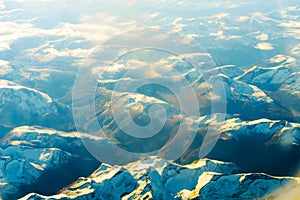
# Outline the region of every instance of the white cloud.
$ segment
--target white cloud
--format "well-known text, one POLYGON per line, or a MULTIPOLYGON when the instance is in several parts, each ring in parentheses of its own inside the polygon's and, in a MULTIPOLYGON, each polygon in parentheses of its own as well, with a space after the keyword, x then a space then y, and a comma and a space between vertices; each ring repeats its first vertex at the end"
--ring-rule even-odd
POLYGON ((97 13, 93 15, 84 14, 86 15, 81 16, 80 21, 82 23, 84 23, 99 24, 106 23, 104 24, 111 23, 109 24, 114 23, 115 25, 117 17, 118 16, 111 16, 104 13, 97 13))
POLYGON ((295 21, 291 20, 293 21, 284 22, 278 25, 286 28, 286 30, 284 32, 285 37, 286 36, 293 37, 296 39, 300 39, 300 23, 299 21, 295 21))
POLYGON ((8 73, 12 71, 13 70, 11 66, 9 66, 9 62, 4 60, 0 60, 0 75, 3 75, 8 73))
POLYGON ((113 35, 121 31, 119 29, 109 25, 85 24, 87 23, 81 24, 62 23, 54 29, 53 30, 49 30, 49 35, 57 36, 61 36, 74 38, 78 37, 80 38, 84 38, 89 41, 99 42, 104 41, 111 37, 113 35))
POLYGON ((9 62, 5 60, 0 60, 0 65, 1 67, 6 66, 10 65, 9 64, 9 62))
POLYGON ((7 50, 9 50, 12 43, 18 39, 26 37, 29 37, 37 35, 40 31, 32 26, 32 24, 25 23, 23 24, 18 24, 14 22, 0 22, 0 28, 1 26, 0 33, 0 42, 1 40, 0 47, 0 51, 7 50))
POLYGON ((269 40, 267 39, 269 38, 268 34, 263 33, 260 35, 256 36, 256 39, 263 41, 269 40))
POLYGON ((8 10, 0 11, 0 12, 1 17, 0 18, 4 16, 2 15, 9 15, 16 12, 23 11, 25 10, 23 9, 18 8, 16 9, 8 10))
POLYGON ((292 54, 300 56, 300 43, 298 44, 292 48, 291 52, 292 54))
POLYGON ((216 33, 212 33, 208 35, 216 37, 217 40, 229 40, 239 38, 241 38, 241 36, 231 35, 228 36, 224 35, 223 31, 217 31, 216 33))
POLYGON ((174 31, 181 31, 183 27, 188 26, 182 23, 179 23, 184 19, 181 17, 179 17, 175 19, 172 23, 173 27, 174 26, 173 30, 174 28, 174 31))
POLYGON ((251 20, 255 20, 262 23, 268 21, 277 21, 272 18, 268 17, 263 13, 259 12, 255 12, 251 14, 251 20))
POLYGON ((10 1, 19 2, 31 2, 35 3, 42 2, 49 2, 52 0, 12 0, 10 1))
POLYGON ((6 7, 4 1, 2 0, 0 0, 0 9, 4 9, 6 7))
POLYGON ((64 49, 59 51, 59 50, 52 48, 46 48, 48 49, 44 49, 43 52, 45 54, 37 54, 35 55, 40 61, 45 62, 52 60, 58 57, 69 57, 84 58, 88 56, 93 50, 94 49, 80 49, 82 48, 74 49, 64 49))
POLYGON ((249 20, 249 17, 245 16, 241 16, 235 21, 242 22, 249 20))
POLYGON ((265 50, 273 50, 274 48, 272 44, 265 42, 261 42, 263 43, 258 43, 255 47, 256 49, 265 50))
POLYGON ((124 64, 116 63, 116 64, 109 66, 106 70, 106 72, 112 73, 116 73, 122 71, 120 70, 125 69, 125 65, 124 64))
POLYGON ((298 21, 287 21, 289 22, 284 22, 279 25, 287 28, 300 28, 300 22, 298 21))
POLYGON ((219 20, 227 18, 229 15, 229 13, 221 13, 207 17, 208 19, 215 20, 219 20))
POLYGON ((12 43, 19 39, 29 37, 56 37, 54 38, 60 37, 66 40, 69 38, 81 38, 96 44, 104 41, 108 39, 112 36, 120 31, 120 29, 107 25, 85 24, 78 24, 62 23, 53 29, 40 29, 35 27, 30 23, 3 22, 0 22, 0 42, 1 40, 0 47, 0 51, 9 50, 12 43))

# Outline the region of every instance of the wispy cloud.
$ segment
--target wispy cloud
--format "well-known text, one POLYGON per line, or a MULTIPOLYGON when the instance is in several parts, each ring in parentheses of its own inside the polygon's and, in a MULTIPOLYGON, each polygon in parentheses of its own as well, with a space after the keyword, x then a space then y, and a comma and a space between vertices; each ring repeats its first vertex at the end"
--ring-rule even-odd
POLYGON ((0 9, 4 9, 6 7, 4 1, 2 0, 0 0, 0 9))
POLYGON ((58 57, 69 57, 84 58, 90 54, 93 50, 94 49, 83 49, 79 48, 75 49, 69 49, 67 48, 62 50, 58 50, 54 48, 48 48, 43 50, 43 54, 35 54, 35 55, 39 60, 43 62, 47 62, 52 60, 58 57))
POLYGON ((265 42, 261 42, 263 43, 258 43, 255 47, 256 49, 265 50, 273 50, 274 48, 272 44, 265 42))

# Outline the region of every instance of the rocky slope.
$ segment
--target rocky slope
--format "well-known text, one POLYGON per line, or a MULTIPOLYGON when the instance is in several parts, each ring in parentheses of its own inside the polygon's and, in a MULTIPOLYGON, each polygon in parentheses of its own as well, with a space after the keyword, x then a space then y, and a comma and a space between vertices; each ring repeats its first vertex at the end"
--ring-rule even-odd
MULTIPOLYGON (((260 172, 265 171, 272 174, 284 175, 297 173, 298 160, 297 160, 299 141, 299 125, 282 121, 275 121, 264 119, 247 122, 232 117, 221 123, 213 124, 221 134, 220 140, 208 157, 224 160, 234 161, 239 167, 234 164, 207 159, 198 160, 198 154, 201 143, 201 138, 205 132, 206 122, 210 120, 208 116, 202 123, 195 141, 187 152, 176 162, 185 164, 178 164, 154 157, 137 161, 122 166, 112 166, 103 163, 98 169, 99 161, 90 154, 82 142, 89 141, 99 147, 101 152, 111 148, 111 141, 77 132, 65 132, 39 127, 24 126, 13 129, 2 138, 0 151, 1 159, 1 198, 6 199, 16 198, 31 192, 39 193, 27 195, 24 199, 46 199, 46 195, 50 195, 54 199, 84 199, 89 198, 124 199, 159 198, 168 199, 172 198, 185 199, 197 198, 199 199, 234 198, 238 199, 279 195, 276 191, 286 185, 293 189, 299 187, 297 178, 285 177, 276 177, 265 174, 248 172, 260 172), (59 176, 61 179, 53 179, 53 176, 59 176), (80 176, 84 177, 75 181, 80 176), (67 184, 71 185, 63 189, 67 184), (54 195, 61 189, 58 195, 54 195)), ((109 152, 105 153, 129 163, 131 159, 109 152)))
MULTIPOLYGON (((199 66, 199 71, 183 59, 175 57, 169 57, 161 59, 155 63, 151 63, 154 73, 152 78, 147 70, 141 70, 142 66, 148 64, 138 60, 128 60, 115 63, 113 66, 102 74, 98 84, 101 89, 98 93, 99 110, 101 110, 105 103, 110 103, 104 99, 110 99, 111 91, 115 92, 119 92, 125 96, 133 92, 132 89, 144 82, 161 82, 163 86, 156 84, 146 84, 141 87, 136 89, 133 93, 157 99, 180 109, 180 106, 175 91, 170 91, 172 88, 165 89, 164 84, 168 86, 172 84, 179 87, 176 91, 180 91, 188 83, 196 94, 199 107, 199 112, 203 115, 213 114, 212 112, 225 112, 229 114, 239 114, 243 120, 250 120, 263 118, 276 119, 285 119, 289 121, 295 121, 294 109, 287 107, 285 102, 281 102, 282 92, 278 89, 288 80, 295 80, 292 78, 298 70, 295 59, 282 55, 278 55, 260 64, 262 66, 240 67, 230 65, 218 67, 204 62, 202 57, 203 66, 199 66), (217 110, 213 110, 211 106, 217 106, 221 107, 217 110), (166 69, 162 70, 159 67, 163 64, 166 69), (104 98, 104 93, 108 93, 108 98, 104 98), (273 92, 278 90, 278 93, 273 92)), ((198 60, 197 55, 186 55, 198 60)), ((294 97, 295 100, 299 97, 294 97)))
MULTIPOLYGON (((298 157, 300 152, 299 143, 300 126, 297 117, 297 105, 289 102, 284 94, 290 95, 295 103, 298 98, 298 68, 293 58, 279 55, 245 70, 232 65, 222 66, 215 68, 207 68, 205 78, 193 70, 192 66, 184 65, 181 60, 171 60, 168 67, 181 71, 182 75, 167 74, 170 82, 178 83, 185 78, 197 92, 197 99, 200 106, 200 116, 181 112, 179 104, 167 89, 156 85, 143 86, 133 93, 129 90, 141 81, 134 76, 126 79, 120 78, 133 68, 109 71, 99 80, 96 101, 97 120, 106 132, 107 139, 78 132, 64 132, 44 127, 55 127, 59 129, 60 124, 67 125, 59 119, 70 120, 70 115, 65 117, 59 113, 65 113, 61 107, 48 95, 35 89, 29 88, 7 80, 2 80, 3 111, 1 129, 5 135, 1 140, 1 199, 12 199, 24 196, 24 199, 93 199, 133 199, 150 198, 177 199, 277 198, 279 189, 295 190, 299 189, 298 178, 289 177, 297 174, 300 161, 298 157), (118 128, 111 110, 112 102, 110 98, 112 94, 116 95, 119 104, 115 105, 126 109, 136 124, 145 125, 149 123, 149 111, 151 107, 158 106, 165 110, 167 120, 159 134, 150 140, 131 138, 118 128), (131 152, 147 152, 158 149, 173 138, 180 123, 186 126, 189 134, 193 134, 195 138, 190 147, 173 163, 155 158, 137 161, 138 157, 125 156, 117 151, 115 145, 131 152), (199 150, 210 128, 221 136, 205 160, 199 160, 199 150), (123 167, 103 164, 97 169, 104 155, 123 162, 123 167), (227 114, 210 113, 212 102, 217 104, 226 103, 227 114), (92 157, 86 144, 92 144, 94 149, 102 154, 98 157, 92 157), (226 93, 225 97, 216 87, 216 80, 221 81, 226 93), (212 91, 213 100, 208 102, 208 90, 212 91), (32 124, 46 126, 22 126, 9 130, 15 126, 32 124), (114 88, 119 81, 122 86, 119 91, 114 88), (8 111, 13 112, 18 116, 15 121, 8 111), (214 120, 221 116, 225 117, 223 121, 214 120), (52 179, 58 175, 61 179, 52 179)), ((87 120, 86 128, 94 123, 87 120)), ((65 129, 70 130, 69 124, 65 129)))
POLYGON ((275 198, 277 194, 276 190, 285 186, 296 188, 300 186, 300 179, 288 177, 274 177, 263 174, 240 174, 240 169, 231 163, 218 162, 214 160, 202 159, 188 165, 183 165, 173 164, 166 161, 155 158, 151 158, 128 164, 124 167, 116 166, 111 166, 103 164, 93 173, 87 178, 82 177, 56 195, 48 197, 36 194, 29 194, 22 198, 23 200, 28 199, 34 200, 35 199, 245 199, 268 198, 275 198))
POLYGON ((87 175, 99 165, 99 161, 89 154, 79 138, 87 138, 95 142, 102 141, 88 136, 81 133, 68 133, 40 127, 30 127, 29 126, 16 128, 7 133, 4 138, 0 140, 0 177, 1 175, 0 196, 3 199, 15 199, 33 191, 40 192, 44 194, 54 194, 62 187, 71 182, 80 176, 87 175), (53 177, 61 177, 58 179, 53 179, 53 177))
POLYGON ((55 127, 59 129, 68 130, 74 128, 72 123, 71 114, 68 108, 64 106, 59 105, 48 95, 42 92, 35 89, 23 86, 11 81, 0 79, 0 109, 1 113, 0 120, 0 126, 8 128, 7 129, 22 125, 41 125, 49 127, 55 127))
MULTIPOLYGON (((240 0, 221 1, 217 0, 192 1, 188 0, 156 1, 111 1, 98 6, 99 2, 88 1, 84 6, 78 1, 58 3, 54 1, 0 1, 0 199, 100 199, 294 199, 299 196, 300 136, 300 69, 299 65, 300 51, 299 23, 300 19, 299 0, 277 1, 257 1, 247 2, 240 0), (155 34, 152 41, 147 41, 148 35, 133 34, 112 39, 113 45, 103 46, 104 64, 109 66, 99 79, 95 105, 97 117, 93 118, 89 114, 80 116, 86 123, 75 132, 71 109, 73 85, 79 68, 86 68, 90 59, 85 59, 90 53, 98 50, 97 45, 119 33, 135 27, 147 27, 169 29, 173 34, 155 34), (125 109, 136 124, 142 127, 154 122, 161 122, 166 113, 166 122, 155 136, 144 139, 131 137, 121 130, 112 114, 112 106, 125 109), (191 143, 176 145, 172 152, 179 152, 187 145, 187 149, 173 162, 154 157, 147 159, 131 155, 119 149, 142 153, 162 148, 166 144, 170 144, 181 123, 186 129, 177 139, 184 142, 190 136, 195 139, 191 143), (195 108, 187 92, 178 99, 168 88, 154 84, 145 85, 132 92, 134 87, 146 80, 161 82, 164 78, 177 91, 187 91, 184 84, 186 80, 194 91, 199 106, 191 112, 183 112, 179 100, 186 99, 190 108, 195 108), (217 143, 204 160, 199 158, 199 153, 206 137, 217 143), (129 40, 134 45, 145 42, 159 52, 133 51, 125 45, 129 40), (85 133, 87 129, 100 128, 94 124, 100 124, 106 134, 101 137, 95 136, 98 132, 85 133), (199 48, 194 48, 194 42, 201 45, 205 51, 198 52, 199 48), (113 93, 119 101, 115 105, 110 98, 113 93), (118 59, 113 62, 112 55, 119 50, 118 59), (189 58, 197 61, 195 67, 188 63, 189 58), (120 165, 110 164, 104 160, 115 162, 120 165), (184 34, 182 38, 177 37, 175 33, 184 34), (129 50, 128 54, 120 55, 129 50)), ((135 136, 150 136, 147 132, 141 131, 125 121, 125 127, 137 130, 135 136)), ((103 68, 97 64, 94 73, 103 68)))
POLYGON ((293 103, 299 101, 299 83, 298 79, 299 73, 299 65, 296 59, 292 57, 284 55, 277 55, 263 62, 261 62, 247 70, 241 75, 234 78, 237 80, 239 80, 249 84, 253 84, 261 89, 279 105, 280 105, 293 115, 289 120, 299 122, 299 113, 300 109, 297 103, 293 103))
MULTIPOLYGON (((219 160, 234 162, 245 171, 250 172, 263 172, 274 175, 295 175, 298 170, 298 164, 300 161, 298 157, 300 151, 299 142, 300 126, 296 123, 289 123, 283 120, 272 120, 264 119, 249 121, 244 121, 238 118, 230 118, 221 123, 213 125, 215 131, 221 134, 217 143, 207 157, 219 160)), ((198 153, 202 144, 203 138, 207 132, 207 126, 199 129, 195 140, 188 151, 181 157, 180 162, 186 163, 198 158, 198 153)))

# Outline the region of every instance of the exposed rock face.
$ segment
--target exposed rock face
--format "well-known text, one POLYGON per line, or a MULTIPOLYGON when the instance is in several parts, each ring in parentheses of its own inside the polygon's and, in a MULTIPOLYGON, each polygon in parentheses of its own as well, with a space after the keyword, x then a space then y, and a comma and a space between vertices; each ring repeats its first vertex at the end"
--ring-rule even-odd
MULTIPOLYGON (((191 82, 192 87, 197 91, 197 99, 199 100, 201 116, 195 116, 181 113, 180 106, 168 90, 156 85, 141 87, 134 93, 129 94, 126 90, 139 82, 138 78, 119 79, 126 70, 121 72, 112 71, 99 82, 99 92, 96 96, 96 104, 97 120, 108 134, 109 138, 100 138, 77 132, 64 132, 36 126, 24 126, 13 129, 2 138, 0 151, 1 159, 1 182, 0 189, 3 199, 17 198, 34 191, 24 199, 46 199, 48 194, 55 199, 139 199, 143 198, 164 199, 215 199, 230 198, 235 199, 270 197, 277 197, 280 193, 273 193, 287 184, 294 188, 298 188, 298 178, 274 177, 260 172, 276 176, 296 175, 299 164, 300 125, 288 121, 297 121, 297 105, 290 104, 283 93, 292 98, 295 103, 299 95, 298 73, 293 59, 283 56, 278 56, 244 71, 229 65, 207 70, 208 75, 204 78, 189 65, 182 65, 179 60, 169 65, 183 73, 180 78, 171 75, 170 80, 175 82, 184 77, 191 82), (95 171, 100 162, 89 153, 82 141, 99 146, 102 153, 127 163, 137 159, 115 154, 112 142, 116 140, 120 147, 136 152, 147 152, 152 149, 158 149, 174 136, 179 123, 185 124, 195 135, 195 139, 191 146, 176 162, 177 164, 154 158, 135 162, 122 167, 103 164, 95 171), (118 128, 111 110, 111 92, 116 94, 120 106, 128 110, 135 123, 142 125, 149 123, 149 111, 152 106, 160 105, 167 112, 167 122, 159 134, 151 142, 130 138, 118 128), (209 128, 220 134, 220 138, 212 151, 207 155, 209 159, 199 160, 199 150, 209 128), (213 122, 221 114, 217 113, 210 114, 212 101, 216 103, 226 103, 228 114, 224 115, 225 120, 221 122, 213 122), (216 80, 222 82, 226 95, 222 96, 219 88, 213 88, 217 85, 216 80), (123 89, 119 91, 112 91, 118 81, 122 82, 123 89), (215 161, 211 159, 234 162, 239 168, 232 164, 215 161), (58 175, 61 179, 52 179, 58 175), (214 96, 213 101, 208 95, 214 96), (209 89, 214 92, 209 94, 209 89), (63 189, 67 184, 72 184, 63 189), (197 126, 192 125, 197 122, 197 126)), ((49 116, 57 116, 65 112, 49 96, 34 89, 28 88, 9 81, 2 81, 3 91, 11 91, 7 105, 21 110, 20 116, 28 116, 24 113, 45 117, 45 121, 35 121, 36 124, 43 124, 49 116), (27 103, 24 99, 34 100, 33 105, 27 103)), ((48 127, 56 124, 58 117, 44 124, 48 127)), ((12 126, 18 125, 17 121, 8 120, 12 126)), ((8 130, 10 128, 2 125, 0 129, 8 130)))
MULTIPOLYGON (((299 105, 294 102, 299 102, 300 98, 299 93, 299 65, 297 62, 297 60, 289 56, 283 55, 277 55, 269 59, 260 63, 245 71, 244 74, 235 77, 236 80, 242 81, 248 84, 251 84, 256 86, 262 90, 279 105, 289 113, 291 115, 286 119, 290 121, 299 122, 300 116, 300 110, 299 105)), ((283 118, 279 116, 275 116, 279 119, 283 118)))
MULTIPOLYGON (((138 65, 126 65, 130 60, 126 64, 122 63, 118 63, 114 66, 103 73, 98 83, 99 89, 96 95, 96 110, 98 121, 101 126, 111 138, 119 143, 127 150, 138 152, 145 152, 158 149, 161 147, 174 136, 180 123, 186 124, 186 121, 200 122, 199 129, 204 129, 206 121, 202 119, 211 114, 216 114, 226 112, 227 119, 232 117, 231 115, 238 116, 242 122, 264 118, 275 120, 279 119, 293 121, 294 117, 293 113, 288 109, 276 101, 261 88, 250 77, 248 82, 241 77, 249 77, 248 72, 230 65, 217 68, 204 70, 205 76, 201 74, 190 65, 180 59, 171 58, 173 59, 162 59, 155 63, 158 67, 163 62, 167 69, 160 69, 166 72, 165 77, 174 85, 178 86, 180 91, 183 80, 187 80, 192 88, 194 89, 199 106, 199 115, 187 114, 183 114, 178 100, 174 94, 164 87, 154 84, 144 85, 133 92, 130 90, 144 80, 138 78, 145 76, 145 72, 139 69, 138 65), (126 134, 119 128, 113 115, 112 108, 122 109, 126 110, 136 124, 143 126, 148 124, 151 120, 149 117, 149 111, 152 106, 159 106, 166 111, 167 120, 163 128, 155 135, 152 143, 138 138, 131 137, 126 134), (115 95, 118 102, 112 105, 111 94, 115 95), (181 72, 180 76, 175 73, 171 73, 172 69, 181 72), (216 110, 212 113, 212 104, 220 109, 216 110), (139 144, 142 140, 145 146, 142 150, 139 144), (129 73, 137 67, 137 74, 129 73), (117 67, 122 64, 123 68, 117 67), (225 94, 221 92, 225 90, 225 94)), ((290 65, 295 64, 287 58, 285 69, 290 65)), ((270 67, 265 69, 277 73, 274 67, 270 67)), ((199 130, 201 137, 206 134, 207 129, 203 131, 199 130)), ((155 81, 160 80, 161 76, 149 78, 155 81)), ((260 134, 258 131, 255 137, 265 137, 265 134, 260 134)), ((258 77, 260 72, 254 73, 252 77, 258 77)), ((198 138, 195 143, 201 144, 202 140, 198 138)), ((94 123, 87 122, 85 126, 89 128, 89 125, 94 123)), ((275 57, 273 60, 279 59, 284 60, 284 58, 275 57)), ((282 84, 284 79, 278 81, 282 84)), ((154 71, 159 72, 154 66, 154 71)), ((260 83, 266 87, 266 83, 260 83)), ((139 132, 140 136, 145 132, 139 132)), ((262 132, 267 131, 267 127, 262 132)), ((224 123, 230 123, 229 120, 224 123)))
MULTIPOLYGON (((170 72, 164 69, 166 71, 162 76, 174 85, 178 85, 179 89, 184 87, 184 81, 188 82, 195 92, 198 102, 200 115, 208 115, 212 113, 212 106, 221 108, 213 112, 225 112, 231 114, 239 114, 241 119, 246 120, 253 120, 262 118, 275 119, 284 119, 290 121, 295 121, 293 111, 279 102, 280 94, 274 95, 271 93, 278 90, 289 78, 292 73, 297 70, 295 60, 289 56, 278 55, 257 66, 244 69, 241 67, 230 65, 197 71, 193 66, 177 58, 167 59, 162 59, 153 65, 158 66, 164 63, 166 67, 170 72), (172 71, 180 72, 180 76, 176 73, 171 73, 172 71)), ((118 92, 121 97, 132 95, 131 89, 144 82, 137 77, 145 77, 145 72, 140 72, 139 65, 132 64, 127 66, 126 64, 130 62, 130 60, 126 63, 117 63, 116 66, 123 65, 122 69, 112 66, 113 69, 104 72, 99 83, 100 91, 96 94, 97 102, 97 111, 102 115, 110 114, 108 105, 106 108, 107 112, 103 112, 106 103, 109 104, 111 92, 118 92), (136 70, 138 75, 129 72, 136 70)), ((148 84, 137 89, 132 93, 140 98, 130 97, 126 97, 132 101, 126 106, 139 106, 151 102, 151 104, 168 104, 174 110, 180 110, 180 105, 174 94, 166 88, 159 85, 152 84, 148 84), (148 101, 149 97, 156 101, 148 101)), ((160 80, 161 76, 148 78, 150 82, 160 80)), ((98 121, 102 123, 102 116, 98 121)), ((154 71, 158 72, 154 66, 154 71)))
MULTIPOLYGON (((300 34, 300 17, 299 0, 277 1, 208 0, 136 1, 104 1, 100 7, 98 1, 89 1, 83 5, 76 1, 58 1, 0 0, 0 199, 9 200, 26 196, 22 199, 225 199, 292 199, 300 196, 299 178, 285 177, 290 175, 299 176, 300 158, 300 34), (75 132, 72 111, 72 95, 75 79, 83 75, 80 71, 99 57, 101 62, 91 66, 93 74, 108 69, 96 79, 85 78, 98 85, 95 105, 88 102, 83 106, 94 107, 78 117, 87 123, 75 132), (158 115, 150 115, 153 106, 166 111, 166 122, 160 131, 148 139, 131 137, 118 127, 111 110, 111 106, 124 107, 129 113, 119 112, 131 117, 136 124, 142 127, 154 120, 163 121, 158 115), (193 141, 175 162, 154 158, 136 161, 139 157, 123 155, 115 145, 131 152, 142 153, 160 149, 171 143, 180 124, 188 128, 178 137, 181 145, 175 145, 174 152, 179 152, 188 136, 193 136, 193 141), (129 90, 146 80, 154 81, 166 80, 177 91, 186 91, 185 80, 194 91, 199 105, 192 114, 183 111, 179 101, 185 98, 190 105, 189 92, 178 98, 166 87, 155 84, 147 84, 134 91, 129 90), (207 135, 210 139, 217 135, 218 141, 206 159, 199 160, 199 152, 207 135), (140 27, 150 27, 159 31, 151 35, 136 32, 140 27), (95 121, 105 130, 107 138, 96 137, 99 126, 93 126, 95 121), (118 166, 101 162, 104 157, 123 162, 118 166), (119 102, 114 106, 110 97, 114 92, 119 102), (87 116, 95 108, 97 117, 87 116), (92 128, 91 135, 84 133, 85 128, 92 128), (214 122, 220 116, 224 116, 224 122, 214 122), (125 34, 126 30, 134 30, 129 35, 125 34), (95 150, 94 157, 88 151, 95 150), (213 105, 219 109, 212 112, 213 105), (170 30, 166 35, 162 29, 170 30), (209 135, 210 128, 214 131, 209 135), (116 89, 116 84, 122 88, 116 89)), ((79 81, 79 85, 86 85, 79 92, 79 100, 91 85, 79 81)), ((130 129, 135 129, 124 119, 124 124, 130 129)), ((144 131, 137 131, 140 137, 145 135, 144 131)))
MULTIPOLYGON (((3 191, 0 196, 4 199, 14 199, 19 197, 25 194, 30 191, 36 191, 40 190, 39 186, 45 186, 45 181, 43 177, 47 175, 51 171, 57 171, 61 170, 61 167, 69 163, 71 159, 71 154, 58 149, 38 149, 16 146, 12 145, 0 149, 0 161, 1 181, 2 183, 0 187, 3 191)), ((49 186, 50 194, 53 186, 49 186)))
MULTIPOLYGON (((185 190, 181 192, 183 199, 248 199, 267 199, 278 198, 279 195, 277 189, 284 187, 299 188, 299 178, 288 178, 274 177, 264 174, 242 174, 226 175, 217 173, 207 172, 201 175, 198 180, 198 184, 193 191, 185 190)), ((289 196, 294 198, 300 193, 289 196)), ((290 195, 286 194, 281 197, 287 197, 290 195)))
POLYGON ((166 161, 154 158, 148 159, 129 164, 123 167, 117 166, 110 166, 103 164, 92 174, 86 178, 81 178, 71 185, 64 189, 57 195, 47 197, 33 193, 26 196, 22 199, 74 199, 176 199, 243 199, 269 197, 276 194, 276 190, 288 183, 294 187, 300 187, 300 180, 296 178, 282 178, 269 176, 265 174, 240 174, 240 170, 232 163, 227 163, 206 159, 200 160, 188 165, 183 165, 173 164, 166 161))
MULTIPOLYGON (((292 119, 292 114, 288 112, 285 108, 279 105, 267 94, 261 89, 257 86, 240 81, 232 79, 224 75, 218 75, 223 83, 222 84, 226 94, 227 95, 223 96, 217 93, 218 90, 213 90, 213 94, 209 94, 220 98, 219 102, 226 102, 226 108, 227 113, 232 114, 238 114, 244 120, 251 120, 263 118, 276 119, 292 119)), ((209 97, 206 95, 200 98, 200 102, 204 101, 209 97)), ((216 85, 216 83, 212 81, 211 85, 216 85)), ((204 108, 208 108, 207 104, 204 108)), ((203 91, 204 94, 208 92, 203 91)))
POLYGON ((281 102, 279 103, 293 114, 293 121, 299 122, 300 120, 300 107, 298 101, 299 103, 300 97, 300 72, 296 71, 291 74, 288 78, 280 87, 277 91, 273 92, 269 92, 269 95, 273 97, 273 99, 276 99, 276 101, 281 102))
MULTIPOLYGON (((140 94, 136 94, 129 96, 122 96, 121 101, 125 104, 119 104, 130 111, 136 121, 142 124, 146 122, 147 111, 148 107, 160 104, 167 112, 167 122, 162 130, 150 140, 146 140, 138 138, 134 138, 124 133, 122 130, 118 129, 111 112, 109 102, 102 106, 98 105, 99 111, 98 118, 99 122, 103 124, 104 129, 111 138, 119 141, 123 148, 136 152, 149 152, 158 149, 175 135, 179 124, 184 124, 190 121, 199 123, 197 128, 190 126, 190 130, 194 130, 195 139, 190 148, 186 152, 177 162, 188 163, 198 159, 199 154, 199 150, 206 135, 211 127, 216 133, 220 134, 220 138, 215 147, 207 156, 213 159, 234 162, 246 172, 262 172, 274 175, 295 175, 297 172, 299 160, 298 154, 300 153, 299 142, 300 125, 297 123, 290 123, 284 120, 273 120, 262 118, 262 119, 247 121, 231 115, 226 115, 224 121, 219 123, 212 122, 218 115, 205 116, 199 117, 193 117, 182 115, 177 107, 155 98, 151 98, 140 94), (145 103, 140 99, 150 99, 145 103), (145 144, 142 146, 138 144, 145 144), (272 156, 275 154, 279 156, 272 156)), ((264 106, 267 99, 271 99, 265 95, 261 96, 257 102, 248 104, 252 97, 252 88, 245 102, 249 105, 254 106, 247 117, 250 117, 252 110, 254 117, 258 111, 254 110, 259 108, 263 116, 265 113, 264 106)), ((236 88, 235 95, 245 96, 248 85, 242 84, 236 88), (238 93, 238 90, 243 91, 243 93, 238 93)), ((105 92, 104 95, 98 98, 103 100, 102 104, 106 100, 105 92)), ((238 116, 242 117, 247 114, 241 114, 238 116)), ((242 97, 235 97, 241 101, 242 97)), ((271 108, 270 113, 274 111, 271 108)))
POLYGON ((296 66, 296 61, 295 59, 288 56, 280 55, 278 55, 266 61, 261 63, 258 63, 258 66, 255 66, 249 69, 242 75, 236 78, 246 83, 251 83, 249 84, 255 85, 263 90, 272 91, 278 90, 282 84, 288 80, 290 75, 295 71, 297 71, 296 66))
MULTIPOLYGON (((292 123, 282 120, 274 120, 264 119, 249 121, 244 121, 238 118, 232 118, 224 121, 224 122, 213 125, 215 131, 221 134, 219 139, 214 148, 207 156, 210 158, 219 160, 235 162, 243 171, 250 172, 262 172, 274 175, 295 175, 298 170, 298 164, 300 161, 298 156, 300 151, 299 144, 300 125, 297 123, 292 123)), ((198 132, 195 140, 191 147, 180 160, 180 162, 187 163, 198 158, 198 153, 205 135, 208 127, 201 127, 198 132)))
MULTIPOLYGON (((106 130, 108 134, 118 141, 126 148, 131 147, 136 148, 141 141, 137 139, 132 139, 118 129, 111 111, 111 104, 110 97, 112 92, 118 93, 119 106, 128 109, 137 123, 142 125, 148 123, 147 112, 152 105, 160 105, 167 111, 168 122, 154 141, 159 141, 144 146, 157 148, 162 144, 158 142, 165 144, 174 133, 179 122, 185 123, 188 118, 199 122, 196 139, 189 150, 178 161, 182 163, 187 163, 198 159, 198 153, 208 129, 207 122, 204 115, 211 112, 211 103, 225 103, 227 107, 227 119, 223 123, 211 124, 216 132, 221 134, 221 138, 207 157, 214 159, 234 162, 245 172, 262 172, 274 175, 296 175, 300 161, 298 156, 300 152, 299 143, 299 124, 292 122, 297 122, 299 117, 299 105, 294 102, 299 102, 299 87, 298 80, 299 68, 295 59, 289 56, 277 55, 254 66, 241 68, 229 65, 211 69, 205 67, 206 77, 181 60, 163 60, 167 67, 178 70, 183 76, 178 77, 170 73, 165 74, 175 84, 183 79, 187 79, 196 92, 202 117, 180 115, 180 105, 170 97, 171 93, 164 88, 156 85, 142 87, 130 94, 130 89, 141 81, 135 76, 121 77, 125 74, 136 67, 135 65, 115 69, 104 73, 99 83, 100 91, 97 97, 96 106, 99 122, 106 130), (113 91, 118 83, 123 86, 119 91, 113 91), (222 96, 221 89, 225 90, 226 95, 222 96), (224 88, 213 88, 220 85, 224 88), (215 83, 221 81, 222 84, 215 83)), ((148 144, 145 140, 143 144, 148 144)))

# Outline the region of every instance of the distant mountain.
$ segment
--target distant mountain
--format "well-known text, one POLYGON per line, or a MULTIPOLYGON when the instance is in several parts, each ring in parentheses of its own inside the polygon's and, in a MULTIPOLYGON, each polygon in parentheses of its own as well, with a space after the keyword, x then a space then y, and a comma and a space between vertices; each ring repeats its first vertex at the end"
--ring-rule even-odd
POLYGON ((299 0, 253 1, 232 0, 226 1, 217 0, 127 1, 86 1, 83 5, 80 0, 64 1, 0 0, 0 199, 7 200, 22 198, 27 199, 292 199, 299 196, 300 136, 300 39, 299 35, 300 19, 299 0), (90 73, 85 77, 85 69, 90 73), (80 91, 75 86, 83 86, 80 91))

